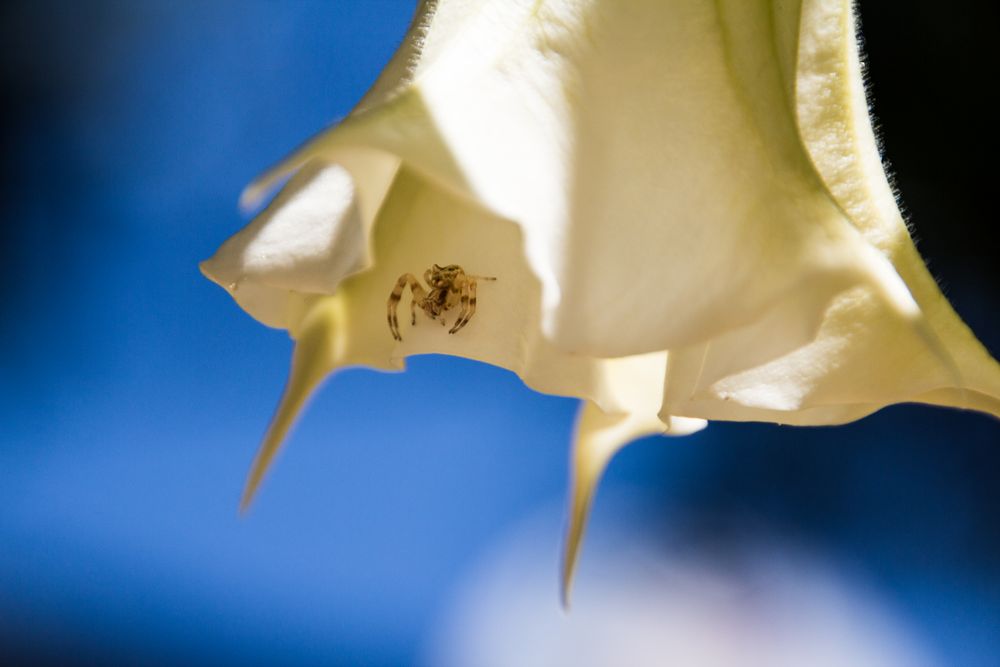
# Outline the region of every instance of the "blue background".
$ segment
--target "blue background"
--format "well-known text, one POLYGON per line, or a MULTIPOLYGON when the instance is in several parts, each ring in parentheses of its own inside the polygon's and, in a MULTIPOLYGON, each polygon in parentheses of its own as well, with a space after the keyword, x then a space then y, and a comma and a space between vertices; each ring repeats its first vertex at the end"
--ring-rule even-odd
MULTIPOLYGON (((354 104, 388 59, 408 24, 411 2, 254 2, 6 2, 0 9, 0 74, 4 111, 0 158, 0 660, 84 662, 408 664, 419 654, 459 576, 505 528, 540 506, 562 499, 574 401, 532 394, 510 373, 453 358, 419 357, 402 376, 350 370, 332 379, 314 401, 247 518, 235 510, 246 472, 284 381, 291 346, 285 334, 257 325, 196 269, 243 222, 234 205, 245 182, 354 104), (434 430, 416 429, 407 418, 415 395, 449 406, 434 430)), ((939 654, 958 666, 1000 664, 1000 430, 991 418, 925 407, 899 406, 838 430, 719 423, 684 441, 649 438, 625 450, 610 467, 602 496, 624 487, 647 489, 650 516, 686 517, 669 538, 725 545, 751 526, 765 526, 862 570, 939 654)), ((985 8, 960 2, 945 18, 927 1, 896 12, 863 3, 875 108, 886 130, 885 146, 924 253, 957 309, 996 356, 998 345, 996 246, 987 223, 996 219, 981 148, 992 118, 987 94, 996 66, 985 8)))

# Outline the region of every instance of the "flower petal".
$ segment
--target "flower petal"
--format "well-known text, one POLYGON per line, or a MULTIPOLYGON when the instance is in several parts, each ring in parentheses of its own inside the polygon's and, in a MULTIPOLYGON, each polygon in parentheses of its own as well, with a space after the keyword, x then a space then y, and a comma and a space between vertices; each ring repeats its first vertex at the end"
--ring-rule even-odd
POLYGON ((673 417, 665 425, 653 412, 606 413, 589 401, 584 401, 577 418, 571 463, 568 519, 563 554, 561 588, 563 606, 569 606, 572 581, 587 520, 598 483, 611 458, 628 443, 640 437, 660 433, 676 436, 688 435, 704 428, 708 424, 704 420, 673 417))
MULTIPOLYGON (((951 308, 916 250, 884 170, 869 116, 854 18, 848 1, 810 0, 803 5, 802 33, 799 49, 799 94, 796 99, 799 127, 814 164, 837 201, 868 242, 889 257, 918 302, 932 330, 956 364, 963 383, 957 387, 939 372, 922 375, 922 383, 915 378, 907 389, 890 394, 897 400, 914 400, 988 411, 1000 417, 1000 367, 951 308)), ((885 321, 884 313, 873 314, 871 304, 846 297, 838 310, 831 309, 831 317, 868 322, 872 330, 879 332, 879 341, 869 341, 870 349, 881 343, 883 352, 895 348, 894 340, 906 340, 904 333, 878 326, 885 321)), ((926 358, 928 351, 915 348, 890 355, 900 362, 907 351, 915 357, 912 365, 919 366, 916 355, 926 358)), ((868 360, 883 358, 881 353, 874 353, 868 360)), ((886 370, 896 373, 887 359, 886 370)))
POLYGON ((338 355, 338 324, 342 318, 339 297, 327 297, 311 305, 299 328, 288 382, 278 407, 253 463, 241 500, 241 511, 245 511, 249 506, 262 480, 302 409, 316 388, 335 366, 335 360, 338 355))
POLYGON ((672 351, 663 414, 679 413, 713 419, 760 420, 796 424, 832 424, 855 420, 893 402, 916 401, 976 409, 1000 416, 1000 367, 951 309, 915 249, 882 166, 869 118, 850 2, 840 0, 807 0, 803 5, 798 63, 796 104, 798 125, 812 162, 834 198, 867 243, 889 258, 923 313, 924 334, 905 322, 871 290, 860 288, 839 295, 822 316, 822 324, 807 343, 779 354, 763 355, 749 365, 742 350, 767 351, 763 321, 696 347, 672 351), (734 351, 742 363, 733 363, 734 351))
POLYGON ((252 470, 244 498, 245 507, 304 402, 324 376, 348 364, 400 370, 405 356, 435 352, 461 356, 508 368, 537 390, 586 399, 578 424, 564 574, 566 596, 594 487, 612 454, 634 437, 657 432, 685 433, 704 427, 704 418, 822 424, 853 420, 894 401, 918 400, 1000 413, 1000 368, 949 307, 911 242, 881 165, 867 113, 850 1, 692 0, 628 3, 611 0, 429 0, 421 4, 404 43, 376 84, 342 124, 321 134, 247 188, 242 203, 253 206, 287 175, 295 174, 270 206, 201 268, 264 324, 288 329, 297 343, 287 390, 252 470), (381 307, 402 275, 419 275, 432 264, 460 264, 468 273, 498 278, 479 285, 479 310, 456 335, 414 311, 412 324, 401 301, 402 343, 390 336, 381 307))
MULTIPOLYGON (((545 340, 540 327, 540 284, 525 262, 520 227, 438 187, 404 166, 397 173, 374 223, 369 267, 338 281, 335 296, 314 295, 289 289, 281 294, 286 302, 270 306, 285 314, 285 324, 297 342, 288 389, 255 464, 246 497, 250 497, 295 413, 322 377, 341 367, 361 365, 388 370, 402 369, 405 356, 430 353, 451 354, 490 363, 516 372, 528 386, 545 393, 583 397, 612 414, 640 414, 660 430, 666 428, 656 415, 661 404, 666 352, 615 359, 601 359, 566 353, 545 340), (415 325, 410 325, 409 294, 398 306, 403 342, 392 340, 383 306, 401 274, 417 273, 433 264, 460 264, 468 273, 496 277, 496 282, 480 282, 477 312, 455 336, 418 310, 415 325)), ((258 236, 269 236, 268 225, 286 225, 277 217, 267 217, 258 236)), ((457 309, 448 312, 449 325, 458 316, 457 309)), ((329 166, 313 173, 329 173, 329 166)), ((246 276, 241 284, 255 284, 246 276)))

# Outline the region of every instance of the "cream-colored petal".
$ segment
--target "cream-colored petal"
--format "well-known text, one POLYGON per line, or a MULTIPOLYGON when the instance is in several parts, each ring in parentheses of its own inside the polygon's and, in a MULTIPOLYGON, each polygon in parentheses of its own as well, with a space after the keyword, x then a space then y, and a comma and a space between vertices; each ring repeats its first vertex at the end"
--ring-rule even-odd
POLYGON ((313 163, 298 173, 269 207, 246 227, 225 242, 216 254, 202 264, 203 272, 228 290, 252 315, 272 326, 287 327, 283 305, 289 293, 333 293, 344 276, 354 273, 365 265, 367 241, 352 177, 342 166, 313 163))
POLYGON ((479 2, 458 21, 460 32, 438 37, 433 61, 392 98, 356 113, 301 153, 334 159, 340 149, 373 146, 395 155, 426 178, 522 226, 529 266, 542 284, 543 330, 555 344, 569 351, 601 357, 624 356, 703 342, 732 329, 750 325, 807 287, 806 307, 790 311, 769 336, 790 350, 802 341, 787 335, 815 323, 831 298, 853 284, 879 282, 881 274, 863 259, 862 242, 827 191, 798 139, 785 71, 795 57, 787 38, 789 8, 778 12, 768 2, 700 2, 646 3, 639 12, 606 0, 539 2, 479 2), (622 275, 621 257, 643 270, 622 275))
MULTIPOLYGON (((297 388, 282 403, 274 422, 282 427, 270 429, 252 479, 258 480, 292 417, 319 379, 339 367, 360 365, 387 370, 400 369, 406 356, 431 353, 451 354, 490 363, 517 373, 528 386, 546 393, 586 398, 611 414, 642 415, 645 422, 682 431, 704 423, 656 418, 662 399, 662 380, 666 364, 665 352, 615 359, 600 359, 566 353, 548 342, 540 332, 540 284, 525 262, 520 227, 443 190, 403 166, 396 174, 392 187, 379 212, 372 240, 372 263, 366 270, 341 280, 333 297, 289 292, 285 306, 291 335, 298 341, 290 386, 297 388), (469 274, 497 277, 495 282, 479 282, 478 309, 465 328, 454 335, 418 310, 416 326, 410 324, 410 293, 406 292, 397 309, 403 340, 400 344, 393 340, 386 322, 386 301, 399 276, 408 272, 419 276, 433 264, 461 264, 469 274), (310 358, 321 359, 317 369, 304 376, 301 363, 310 358), (315 340, 327 334, 331 339, 321 348, 315 340), (322 349, 325 356, 316 356, 315 349, 322 349)), ((447 324, 453 324, 459 312, 457 307, 447 313, 447 324)))
POLYGON ((565 596, 594 487, 613 452, 635 437, 665 430, 680 434, 704 427, 703 418, 826 424, 856 419, 894 401, 918 400, 1000 413, 1000 369, 949 307, 912 245, 880 163, 865 104, 850 3, 845 0, 679 0, 631 3, 614 0, 430 0, 422 2, 404 44, 371 90, 342 124, 320 135, 248 187, 242 202, 253 207, 289 174, 295 174, 272 204, 201 267, 252 315, 270 326, 286 328, 297 342, 288 388, 252 470, 243 504, 247 503, 302 405, 324 376, 347 364, 399 370, 406 355, 443 352, 506 367, 538 391, 585 398, 578 428, 564 575, 565 596), (402 273, 417 275, 433 264, 461 264, 469 273, 498 278, 479 285, 479 309, 457 335, 417 312, 417 326, 409 324, 409 293, 398 306, 404 341, 397 344, 386 325, 386 297, 402 273))
MULTIPOLYGON (((995 394, 996 365, 951 312, 913 250, 879 164, 864 104, 849 4, 839 0, 819 0, 775 6, 767 2, 664 2, 633 11, 599 0, 561 0, 542 3, 470 1, 423 5, 406 42, 384 78, 347 122, 308 145, 292 162, 319 156, 342 161, 345 154, 377 147, 429 181, 521 225, 528 265, 542 285, 542 326, 557 347, 598 357, 626 355, 668 347, 672 350, 663 409, 666 415, 697 395, 703 402, 715 383, 794 352, 814 340, 832 299, 854 285, 867 285, 869 325, 917 341, 911 351, 929 360, 934 375, 947 377, 926 391, 968 384, 973 393, 995 394), (931 327, 884 256, 892 257, 923 308, 939 323, 931 327), (622 274, 621 256, 643 269, 622 274)), ((786 406, 797 404, 788 392, 766 385, 759 393, 786 406)), ((237 297, 256 305, 262 288, 237 297)), ((800 382, 791 393, 805 396, 809 390, 800 382)))
POLYGON ((295 294, 333 294, 343 279, 367 267, 371 262, 370 238, 374 220, 393 181, 400 162, 391 155, 363 149, 341 151, 337 164, 314 161, 303 167, 260 215, 222 245, 215 255, 200 265, 205 275, 225 288, 245 310, 264 324, 279 328, 291 328, 295 320, 295 294))
MULTIPOLYGON (((799 57, 797 116, 805 145, 825 183, 868 242, 888 256, 910 289, 935 334, 957 366, 963 384, 957 387, 939 374, 911 387, 905 399, 897 393, 889 400, 917 400, 989 411, 1000 417, 1000 367, 949 305, 915 248, 880 159, 865 96, 855 19, 848 0, 809 0, 804 2, 799 57), (918 385, 935 385, 930 391, 918 385)), ((865 321, 889 346, 903 334, 891 331, 892 325, 876 305, 846 298, 830 315, 847 320, 865 321)), ((927 353, 914 346, 908 352, 926 359, 927 353)))
POLYGON ((584 401, 579 412, 575 429, 571 462, 569 506, 562 566, 561 588, 563 604, 568 607, 572 582, 588 517, 598 483, 611 458, 622 448, 637 438, 658 433, 678 436, 691 434, 705 427, 707 422, 698 419, 672 418, 668 427, 652 412, 635 412, 627 414, 606 413, 589 401, 584 401))
POLYGON ((869 290, 860 288, 839 295, 823 315, 822 326, 808 340, 782 354, 762 355, 755 364, 732 363, 735 350, 738 362, 749 361, 740 349, 766 350, 759 323, 698 346, 672 351, 663 414, 680 412, 712 419, 759 420, 798 424, 833 424, 854 420, 893 402, 916 401, 976 409, 1000 416, 1000 367, 952 310, 917 253, 884 172, 869 119, 851 4, 842 0, 807 0, 803 5, 799 49, 796 104, 798 124, 809 155, 832 195, 867 242, 889 258, 922 310, 928 335, 921 335, 869 290))
POLYGON ((367 270, 345 280, 337 293, 343 300, 346 315, 342 335, 343 356, 338 365, 369 365, 378 368, 401 368, 401 358, 416 354, 436 353, 456 355, 496 365, 517 373, 529 386, 546 393, 589 398, 608 411, 623 412, 641 409, 655 414, 660 397, 665 356, 661 353, 636 360, 605 360, 566 353, 544 339, 540 327, 540 284, 525 262, 520 227, 439 188, 408 168, 402 167, 378 217, 373 239, 373 265, 367 270), (451 336, 447 331, 458 315, 457 307, 446 314, 447 327, 433 321, 418 309, 415 326, 410 324, 410 294, 407 289, 397 309, 403 340, 400 344, 393 341, 386 323, 385 303, 398 278, 408 272, 420 277, 425 269, 434 264, 458 264, 471 274, 498 278, 495 282, 478 282, 478 310, 461 332, 451 336))
POLYGON ((801 425, 842 423, 855 420, 891 403, 917 401, 976 409, 1000 416, 995 364, 989 357, 977 359, 979 346, 956 347, 947 332, 941 336, 961 373, 961 383, 957 385, 953 371, 929 350, 924 339, 886 313, 882 304, 860 288, 838 298, 830 308, 815 340, 787 355, 754 368, 719 379, 691 393, 687 400, 674 400, 665 404, 664 413, 677 413, 712 419, 769 421, 801 425), (978 370, 969 367, 970 360, 984 365, 978 370))
POLYGON ((333 369, 339 354, 338 346, 341 339, 338 333, 343 316, 339 297, 325 297, 311 305, 298 330, 290 375, 284 393, 252 466, 241 500, 241 511, 245 511, 249 506, 262 480, 302 409, 316 388, 333 369))
MULTIPOLYGON (((479 0, 420 0, 403 41, 372 86, 351 112, 354 116, 386 104, 405 92, 411 83, 437 59, 440 53, 454 47, 454 38, 464 33, 463 26, 481 15, 479 0)), ((329 146, 326 140, 330 129, 322 132, 272 168, 259 176, 245 188, 240 198, 240 207, 246 211, 254 211, 283 179, 314 159, 329 161, 329 146)), ((342 155, 338 155, 338 161, 342 161, 342 155)))

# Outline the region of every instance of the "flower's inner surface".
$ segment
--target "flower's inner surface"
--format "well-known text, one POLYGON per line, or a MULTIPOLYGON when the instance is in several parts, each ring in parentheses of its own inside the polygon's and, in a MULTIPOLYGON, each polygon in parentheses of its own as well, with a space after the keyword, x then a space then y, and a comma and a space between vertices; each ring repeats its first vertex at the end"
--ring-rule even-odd
MULTIPOLYGON (((472 358, 516 372, 531 388, 548 393, 587 398, 608 413, 634 416, 629 428, 630 435, 662 431, 666 425, 658 419, 667 354, 659 353, 614 359, 598 359, 562 352, 544 339, 539 328, 540 285, 524 261, 520 228, 434 185, 404 166, 397 172, 374 222, 371 267, 340 282, 334 296, 291 294, 289 312, 299 312, 292 327, 297 344, 291 377, 283 400, 254 467, 245 497, 248 501, 306 399, 324 377, 339 367, 361 365, 388 370, 402 368, 405 355, 440 353, 472 358), (460 264, 471 272, 494 275, 498 280, 482 284, 476 317, 455 336, 419 311, 415 327, 409 323, 407 298, 401 302, 403 341, 397 344, 386 324, 385 305, 400 274, 418 273, 435 264, 460 264)), ((697 420, 676 426, 685 432, 702 427, 697 420)), ((618 419, 611 420, 619 431, 618 419)))
POLYGON ((372 268, 345 280, 339 290, 347 316, 342 330, 343 364, 364 364, 384 368, 398 366, 400 358, 414 354, 443 353, 475 359, 516 372, 529 386, 546 393, 587 397, 613 412, 635 410, 640 400, 647 411, 656 412, 660 392, 655 370, 643 387, 609 380, 608 365, 628 364, 628 360, 603 360, 562 352, 545 340, 540 331, 540 284, 525 262, 520 228, 427 182, 404 166, 399 172, 375 223, 372 268), (457 335, 448 335, 447 330, 418 311, 416 327, 409 324, 409 295, 399 304, 403 341, 397 345, 387 328, 383 309, 372 304, 384 304, 401 273, 419 274, 434 264, 459 264, 471 273, 495 276, 497 281, 479 284, 477 315, 457 335))

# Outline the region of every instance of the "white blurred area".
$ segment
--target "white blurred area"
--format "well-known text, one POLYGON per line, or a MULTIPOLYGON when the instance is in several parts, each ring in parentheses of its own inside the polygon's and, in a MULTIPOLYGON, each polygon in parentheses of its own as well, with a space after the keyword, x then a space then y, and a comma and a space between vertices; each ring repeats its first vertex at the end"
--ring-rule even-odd
POLYGON ((557 570, 559 541, 555 512, 549 511, 516 528, 465 577, 425 656, 426 667, 921 667, 940 665, 875 592, 835 564, 767 538, 750 538, 726 549, 701 549, 689 543, 669 547, 641 537, 644 526, 593 526, 587 538, 569 612, 560 607, 557 570))

